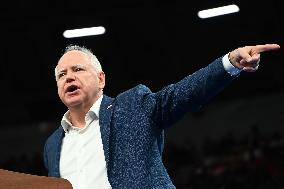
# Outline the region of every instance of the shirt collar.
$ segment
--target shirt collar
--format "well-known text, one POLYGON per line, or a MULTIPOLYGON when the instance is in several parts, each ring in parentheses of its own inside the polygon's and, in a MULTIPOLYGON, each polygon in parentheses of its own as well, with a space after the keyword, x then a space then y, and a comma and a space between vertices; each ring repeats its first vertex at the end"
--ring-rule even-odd
POLYGON ((101 96, 93 105, 90 109, 91 112, 95 113, 96 116, 99 120, 99 113, 100 107, 103 97, 103 95, 101 95, 101 96))
MULTIPOLYGON (((72 124, 71 123, 69 119, 69 115, 70 113, 68 109, 67 113, 66 111, 63 116, 61 121, 61 125, 66 133, 67 132, 68 132, 72 124)), ((93 112, 97 118, 98 120, 99 118, 99 113, 100 107, 103 97, 103 95, 101 95, 101 96, 93 105, 88 112, 89 114, 89 112, 93 112)))

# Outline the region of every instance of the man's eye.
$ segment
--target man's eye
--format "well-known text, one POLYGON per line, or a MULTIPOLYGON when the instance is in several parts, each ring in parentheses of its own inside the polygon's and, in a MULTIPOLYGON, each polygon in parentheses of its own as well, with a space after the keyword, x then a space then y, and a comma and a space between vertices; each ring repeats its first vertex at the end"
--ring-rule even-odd
POLYGON ((58 78, 60 78, 66 75, 65 73, 60 73, 58 76, 58 78))
POLYGON ((75 70, 76 72, 84 70, 81 68, 75 68, 75 70))

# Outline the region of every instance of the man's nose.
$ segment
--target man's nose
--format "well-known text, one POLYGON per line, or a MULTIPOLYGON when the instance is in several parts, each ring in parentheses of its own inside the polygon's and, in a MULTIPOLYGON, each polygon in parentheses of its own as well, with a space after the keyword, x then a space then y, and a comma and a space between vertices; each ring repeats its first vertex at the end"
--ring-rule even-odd
POLYGON ((75 80, 75 76, 72 72, 68 72, 70 73, 67 73, 66 78, 66 82, 71 82, 75 80))

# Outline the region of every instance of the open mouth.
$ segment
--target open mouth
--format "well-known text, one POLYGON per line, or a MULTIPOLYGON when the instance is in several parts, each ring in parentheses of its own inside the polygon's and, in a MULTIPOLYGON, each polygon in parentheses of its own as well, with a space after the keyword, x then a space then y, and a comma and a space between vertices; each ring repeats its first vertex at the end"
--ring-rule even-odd
POLYGON ((79 87, 75 85, 71 85, 67 87, 66 92, 66 93, 70 93, 74 92, 79 89, 79 87))

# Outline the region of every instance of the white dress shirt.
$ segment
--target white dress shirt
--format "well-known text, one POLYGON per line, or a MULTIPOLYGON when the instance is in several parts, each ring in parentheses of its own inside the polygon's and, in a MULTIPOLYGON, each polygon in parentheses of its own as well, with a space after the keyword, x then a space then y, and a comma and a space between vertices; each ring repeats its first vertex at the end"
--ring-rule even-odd
POLYGON ((107 171, 101 136, 100 130, 99 119, 99 108, 101 103, 102 97, 97 100, 86 115, 85 118, 86 124, 84 128, 77 128, 73 126, 68 119, 69 111, 65 113, 61 122, 63 128, 65 132, 65 137, 63 138, 62 145, 60 161, 60 173, 61 177, 67 179, 72 185, 73 189, 110 189, 111 187, 107 175, 107 171))
MULTIPOLYGON (((65 113, 62 119, 61 124, 65 132, 65 137, 63 138, 62 145, 60 161, 60 173, 61 177, 66 179, 70 181, 74 189, 110 189, 111 187, 107 175, 107 171, 101 136, 100 130, 99 119, 99 110, 102 99, 101 96, 94 104, 86 115, 85 120, 86 124, 84 128, 77 128, 72 125, 68 119, 69 111, 65 113)), ((241 71, 233 66, 230 62, 228 58, 228 53, 222 58, 223 65, 225 69, 231 76, 239 74, 241 71)))

